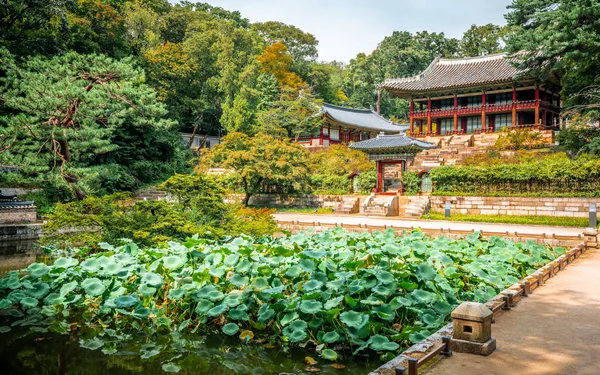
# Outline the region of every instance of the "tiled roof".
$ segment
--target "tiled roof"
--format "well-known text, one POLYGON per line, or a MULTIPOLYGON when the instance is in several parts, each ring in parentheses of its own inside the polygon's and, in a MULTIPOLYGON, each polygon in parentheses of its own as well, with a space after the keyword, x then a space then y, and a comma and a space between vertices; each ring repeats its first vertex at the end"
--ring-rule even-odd
POLYGON ((408 136, 404 133, 400 134, 390 135, 380 135, 375 138, 370 139, 354 143, 348 147, 359 150, 381 150, 408 147, 415 147, 423 149, 437 148, 434 143, 427 142, 408 136))
POLYGON ((380 87, 396 94, 455 88, 507 82, 513 81, 520 72, 511 63, 511 59, 504 54, 494 54, 489 56, 450 59, 436 58, 425 71, 416 76, 406 78, 390 79, 383 82, 380 87))
POLYGON ((349 126, 367 130, 390 133, 396 133, 405 131, 409 129, 408 125, 397 124, 387 120, 372 110, 364 109, 353 109, 345 107, 336 106, 331 104, 324 103, 323 107, 323 111, 328 118, 339 123, 349 126))

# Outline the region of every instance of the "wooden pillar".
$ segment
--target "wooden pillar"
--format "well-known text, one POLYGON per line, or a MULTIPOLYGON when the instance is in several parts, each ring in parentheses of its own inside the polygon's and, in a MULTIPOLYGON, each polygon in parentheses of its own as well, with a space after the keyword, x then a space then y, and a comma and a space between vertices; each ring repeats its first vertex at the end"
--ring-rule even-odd
POLYGON ((512 126, 513 128, 516 127, 517 123, 517 94, 516 89, 517 88, 513 87, 512 98, 512 126))
POLYGON ((535 121, 535 126, 537 126, 539 125, 540 115, 540 93, 539 86, 536 86, 535 91, 535 121))
POLYGON ((455 94, 454 97, 453 120, 453 128, 454 132, 456 132, 458 128, 458 103, 457 94, 455 94))
POLYGON ((376 162, 377 170, 377 181, 376 192, 382 192, 383 186, 383 167, 381 162, 379 161, 376 162))
POLYGON ((481 116, 482 120, 482 125, 481 129, 483 130, 486 129, 486 113, 485 109, 486 103, 486 95, 485 91, 483 91, 482 96, 482 112, 481 116))
POLYGON ((415 106, 414 101, 411 97, 410 105, 409 118, 410 127, 409 127, 411 135, 412 134, 414 134, 414 110, 415 106))
POLYGON ((432 129, 431 112, 431 100, 428 96, 427 107, 427 133, 431 133, 432 129))

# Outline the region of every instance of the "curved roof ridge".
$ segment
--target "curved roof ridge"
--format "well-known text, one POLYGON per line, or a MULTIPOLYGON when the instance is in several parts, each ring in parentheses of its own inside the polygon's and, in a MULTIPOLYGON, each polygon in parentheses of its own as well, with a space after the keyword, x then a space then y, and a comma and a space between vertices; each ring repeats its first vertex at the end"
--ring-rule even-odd
POLYGON ((474 63, 488 61, 497 59, 502 58, 507 58, 508 56, 506 53, 502 52, 500 53, 492 54, 481 56, 457 57, 458 58, 443 58, 439 59, 439 63, 446 64, 474 63))
POLYGON ((346 107, 341 106, 323 102, 323 105, 326 107, 342 110, 351 112, 370 113, 375 113, 373 110, 369 109, 361 109, 346 107))

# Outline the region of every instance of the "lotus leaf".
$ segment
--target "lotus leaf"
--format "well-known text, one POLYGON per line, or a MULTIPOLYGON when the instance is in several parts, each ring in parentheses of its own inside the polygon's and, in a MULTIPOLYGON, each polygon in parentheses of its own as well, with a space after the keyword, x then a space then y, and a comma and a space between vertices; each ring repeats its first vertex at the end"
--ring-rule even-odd
POLYGON ((97 338, 92 338, 94 339, 84 340, 80 340, 80 345, 85 348, 88 349, 92 350, 96 350, 100 348, 104 345, 103 341, 97 338))
POLYGON ((285 276, 288 278, 293 279, 299 276, 303 270, 300 266, 296 265, 295 265, 291 267, 286 271, 285 276))
POLYGON ((304 320, 302 320, 298 319, 289 324, 290 325, 288 327, 292 330, 306 330, 308 325, 307 324, 304 320))
POLYGON ((116 298, 114 302, 116 307, 119 308, 129 308, 135 305, 139 302, 139 299, 135 297, 132 295, 124 295, 116 298))
POLYGON ((388 337, 377 334, 373 336, 369 339, 369 347, 376 351, 393 351, 399 349, 399 344, 389 341, 388 337))
POLYGON ((147 359, 155 356, 161 353, 159 349, 150 349, 152 350, 144 351, 140 357, 143 359, 147 359))
POLYGON ((362 291, 366 288, 364 286, 362 280, 354 280, 349 284, 348 289, 351 295, 353 295, 362 291))
POLYGON ((239 294, 229 294, 223 299, 223 303, 229 307, 235 307, 241 303, 242 303, 242 296, 239 294))
POLYGON ((222 331, 226 334, 230 336, 232 336, 236 334, 239 330, 240 329, 238 325, 234 323, 228 323, 222 327, 222 331))
POLYGON ((182 299, 185 295, 186 290, 183 288, 177 288, 175 289, 170 289, 168 293, 167 294, 169 299, 174 300, 178 300, 182 299))
POLYGON ((0 310, 7 309, 13 305, 13 302, 9 299, 1 299, 0 302, 0 310))
POLYGON ((78 285, 77 281, 71 281, 71 282, 63 284, 63 285, 60 290, 60 296, 63 297, 64 297, 75 289, 78 285))
POLYGON ((242 275, 235 273, 229 280, 229 282, 237 287, 241 287, 239 288, 246 286, 249 282, 249 278, 245 276, 240 276, 242 275))
POLYGON ((58 257, 60 258, 56 259, 52 266, 53 266, 54 269, 64 269, 68 268, 73 267, 79 264, 79 261, 73 258, 67 257, 58 257))
POLYGON ((175 270, 180 268, 184 265, 184 261, 178 256, 170 256, 163 258, 163 264, 166 269, 171 270, 175 270))
POLYGON ((329 299, 324 305, 325 310, 329 310, 334 308, 335 307, 342 301, 344 297, 342 296, 337 297, 332 299, 329 299))
POLYGON ((373 296, 369 296, 368 298, 360 301, 361 303, 366 305, 375 306, 382 305, 384 302, 378 298, 373 296))
POLYGON ((54 305, 62 303, 64 299, 60 294, 56 293, 50 293, 44 300, 44 304, 47 305, 54 305))
POLYGON ((38 304, 38 300, 34 298, 28 297, 24 297, 20 302, 23 307, 28 308, 36 307, 38 304))
POLYGON ((7 326, 0 326, 0 333, 7 333, 11 331, 11 328, 7 326))
POLYGON ((323 282, 316 280, 315 281, 314 279, 307 282, 302 285, 303 290, 308 291, 312 291, 320 289, 323 285, 323 282))
POLYGON ((97 278, 90 278, 84 280, 81 285, 84 289, 85 291, 87 296, 95 297, 103 294, 105 290, 105 287, 103 283, 97 278))
POLYGON ((377 271, 375 275, 378 281, 383 284, 387 284, 391 283, 395 281, 393 274, 387 271, 377 271))
POLYGON ((134 311, 132 315, 137 318, 140 319, 147 319, 150 314, 151 310, 148 308, 139 308, 134 311))
POLYGON ((366 324, 368 320, 368 316, 364 314, 353 311, 347 311, 340 314, 340 319, 346 326, 355 328, 360 329, 366 324))
POLYGON ((32 263, 27 269, 29 273, 33 276, 37 278, 41 278, 43 276, 48 273, 49 269, 45 264, 39 263, 32 263))
POLYGON ((200 315, 204 315, 205 314, 214 307, 214 303, 209 300, 205 299, 202 299, 198 300, 197 306, 195 310, 196 313, 200 315))
POLYGON ((232 267, 233 267, 238 263, 240 256, 239 254, 231 254, 226 257, 223 262, 225 266, 232 267))
POLYGON ((290 342, 300 342, 306 339, 308 336, 306 332, 307 331, 295 330, 297 331, 293 331, 285 336, 287 336, 289 338, 290 342))
POLYGON ((216 317, 222 314, 227 310, 227 306, 223 304, 221 304, 212 308, 206 312, 206 315, 210 317, 216 317))
POLYGON ((428 305, 434 302, 436 298, 436 294, 419 289, 416 289, 409 295, 412 300, 420 304, 427 305, 428 305))
POLYGON ((255 291, 259 292, 265 289, 268 289, 269 287, 267 280, 261 277, 257 278, 255 278, 251 284, 251 286, 255 291))
POLYGON ((47 295, 49 291, 49 287, 47 283, 42 282, 38 282, 32 284, 30 289, 27 291, 30 296, 36 299, 41 299, 47 295))
POLYGON ((207 296, 208 298, 209 299, 213 301, 219 301, 223 299, 224 298, 224 294, 220 291, 216 290, 209 292, 207 296))
POLYGON ((254 334, 253 332, 249 330, 245 330, 244 332, 243 330, 239 337, 242 340, 246 342, 253 339, 254 338, 254 334))
POLYGON ((315 314, 321 311, 323 307, 322 303, 317 301, 305 300, 306 301, 302 301, 300 305, 300 309, 303 313, 308 314, 315 314))
POLYGON ((298 313, 294 311, 295 312, 290 312, 285 315, 284 316, 280 321, 281 326, 285 326, 299 317, 298 313))
POLYGON ((239 273, 247 273, 250 269, 252 265, 252 263, 248 260, 246 259, 244 259, 238 263, 236 267, 236 271, 239 273))
POLYGON ((20 288, 22 284, 21 283, 19 279, 14 277, 12 277, 8 279, 6 286, 9 288, 14 290, 20 288))
POLYGON ((81 263, 81 269, 87 272, 91 273, 95 273, 99 271, 100 267, 100 263, 98 259, 94 258, 89 258, 91 259, 87 259, 81 263))
POLYGON ((229 311, 229 318, 233 320, 241 320, 245 321, 249 320, 249 316, 245 310, 235 309, 233 309, 229 311))
POLYGON ((141 284, 138 288, 138 292, 142 295, 145 296, 151 296, 155 294, 157 290, 158 289, 149 286, 145 284, 141 284))
POLYGON ((168 373, 177 373, 180 371, 180 367, 172 363, 166 363, 162 365, 163 372, 164 371, 168 373))
POLYGON ((339 340, 340 339, 340 335, 335 331, 331 331, 333 332, 328 332, 323 335, 322 340, 323 342, 328 343, 333 343, 339 340))
POLYGON ((324 349, 321 354, 321 357, 327 360, 332 361, 336 361, 338 357, 338 353, 331 349, 324 349))
POLYGON ((326 285, 328 289, 338 290, 342 288, 345 284, 345 280, 343 279, 339 279, 327 283, 326 285))
POLYGON ((304 271, 304 272, 311 273, 316 269, 315 263, 312 260, 308 259, 301 259, 298 264, 304 271))
POLYGON ((142 283, 149 285, 149 286, 158 287, 162 286, 164 282, 162 276, 156 273, 151 272, 147 272, 142 275, 142 283))
POLYGON ((273 309, 269 308, 269 305, 265 304, 263 304, 259 310, 258 313, 258 321, 264 323, 268 322, 275 315, 275 311, 273 309))

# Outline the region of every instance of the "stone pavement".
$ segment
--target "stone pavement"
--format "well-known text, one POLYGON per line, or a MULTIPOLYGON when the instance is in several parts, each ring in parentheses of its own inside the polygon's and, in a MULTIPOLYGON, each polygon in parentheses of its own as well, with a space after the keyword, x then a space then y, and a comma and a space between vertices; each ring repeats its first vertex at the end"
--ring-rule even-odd
POLYGON ((533 294, 521 300, 515 308, 498 316, 492 327, 492 336, 497 339, 497 350, 488 357, 457 353, 448 359, 443 359, 420 374, 433 375, 498 375, 502 374, 535 375, 600 375, 600 250, 589 250, 585 254, 556 276, 548 280, 544 286, 535 290, 533 294))
POLYGON ((333 224, 344 224, 392 225, 402 227, 411 227, 436 230, 441 228, 445 229, 462 230, 479 230, 495 232, 515 232, 533 234, 553 233, 557 235, 577 235, 582 234, 584 228, 534 225, 526 225, 495 223, 482 223, 458 222, 435 220, 414 220, 403 218, 362 216, 360 215, 337 215, 286 213, 282 212, 273 214, 276 220, 283 221, 318 222, 333 224))

